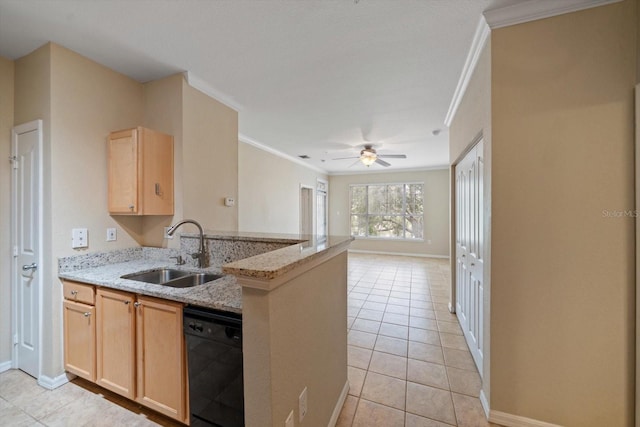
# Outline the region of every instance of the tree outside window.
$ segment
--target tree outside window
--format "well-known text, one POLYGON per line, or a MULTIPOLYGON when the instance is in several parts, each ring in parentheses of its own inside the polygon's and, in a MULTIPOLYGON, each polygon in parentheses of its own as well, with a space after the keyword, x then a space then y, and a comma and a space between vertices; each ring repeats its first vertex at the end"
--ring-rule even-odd
POLYGON ((411 240, 423 238, 424 216, 423 183, 402 183, 398 184, 350 185, 351 209, 351 235, 358 237, 401 239, 407 239, 411 240))

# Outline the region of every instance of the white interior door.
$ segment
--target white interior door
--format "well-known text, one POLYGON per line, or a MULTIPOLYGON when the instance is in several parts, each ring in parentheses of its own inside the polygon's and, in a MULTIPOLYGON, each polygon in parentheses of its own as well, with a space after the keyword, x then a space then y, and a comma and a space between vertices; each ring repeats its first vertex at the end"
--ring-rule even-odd
POLYGON ((483 251, 484 242, 483 221, 483 141, 481 140, 455 167, 456 197, 456 312, 466 340, 481 377, 483 374, 483 266, 484 262, 483 251))
POLYGON ((41 254, 41 180, 42 122, 39 120, 15 127, 12 131, 12 162, 13 166, 12 193, 12 235, 13 253, 12 274, 14 302, 14 366, 37 378, 40 370, 40 347, 41 275, 38 270, 41 254))

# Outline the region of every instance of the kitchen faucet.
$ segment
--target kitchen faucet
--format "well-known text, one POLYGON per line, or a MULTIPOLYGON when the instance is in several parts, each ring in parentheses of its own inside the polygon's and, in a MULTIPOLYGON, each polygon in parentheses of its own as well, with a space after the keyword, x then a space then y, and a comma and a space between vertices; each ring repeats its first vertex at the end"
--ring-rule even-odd
POLYGON ((189 219, 185 219, 169 227, 166 232, 167 236, 171 236, 176 232, 177 228, 186 223, 190 223, 196 225, 199 230, 199 252, 191 254, 192 257, 198 261, 198 267, 202 268, 206 267, 206 257, 204 241, 204 235, 202 226, 198 222, 194 220, 189 219))

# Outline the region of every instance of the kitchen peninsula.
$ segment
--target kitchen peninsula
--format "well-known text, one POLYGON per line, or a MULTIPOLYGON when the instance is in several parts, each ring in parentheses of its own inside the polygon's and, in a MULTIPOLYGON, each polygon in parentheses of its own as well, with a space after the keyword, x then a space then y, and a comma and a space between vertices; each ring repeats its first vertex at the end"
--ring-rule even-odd
POLYGON ((59 262, 59 275, 62 279, 198 306, 242 314, 242 332, 244 371, 245 426, 282 425, 291 410, 298 421, 298 397, 306 387, 308 395, 308 410, 301 425, 332 425, 336 420, 348 391, 347 370, 346 289, 347 279, 347 250, 352 237, 331 236, 322 242, 302 236, 244 233, 207 232, 205 236, 209 265, 205 271, 224 274, 223 278, 190 288, 175 288, 123 279, 123 274, 168 267, 199 272, 188 255, 198 243, 196 234, 182 234, 180 249, 140 248, 63 258, 59 262), (177 267, 170 257, 182 255, 188 264, 177 267))

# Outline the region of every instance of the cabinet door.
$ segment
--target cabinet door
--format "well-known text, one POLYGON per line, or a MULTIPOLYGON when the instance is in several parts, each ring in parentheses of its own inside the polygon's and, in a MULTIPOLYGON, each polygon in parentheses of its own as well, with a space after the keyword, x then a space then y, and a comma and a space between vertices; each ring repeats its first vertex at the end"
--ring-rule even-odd
POLYGON ((135 214, 139 213, 139 197, 138 193, 139 183, 139 172, 138 133, 137 129, 130 129, 124 131, 114 132, 110 134, 108 141, 108 198, 109 212, 113 214, 135 214))
POLYGON ((183 329, 182 328, 182 304, 147 297, 139 296, 137 312, 137 373, 138 377, 137 390, 137 400, 142 404, 171 417, 183 421, 185 417, 186 395, 186 384, 183 329))
POLYGON ((95 382, 96 376, 96 330, 95 307, 85 304, 65 300, 63 304, 64 312, 64 353, 65 369, 69 372, 86 379, 95 382))
POLYGON ((142 215, 174 215, 174 184, 173 179, 174 165, 173 140, 172 136, 144 128, 139 128, 139 139, 142 162, 142 181, 141 185, 142 203, 142 215))
POLYGON ((96 383, 108 389, 131 399, 135 399, 135 318, 134 295, 130 293, 100 288, 97 290, 96 307, 97 319, 96 323, 97 331, 97 379, 96 383))

